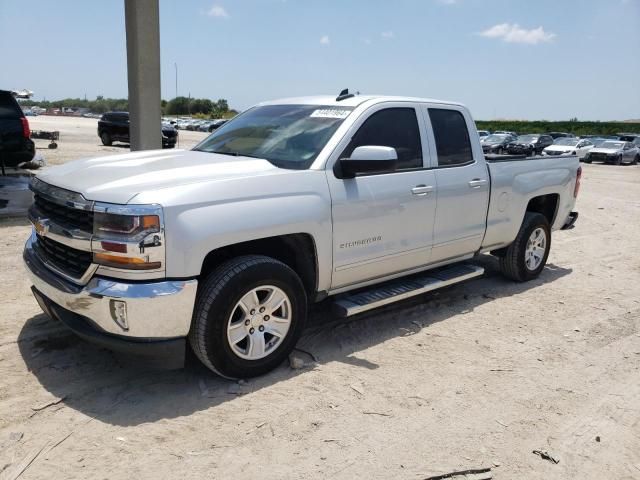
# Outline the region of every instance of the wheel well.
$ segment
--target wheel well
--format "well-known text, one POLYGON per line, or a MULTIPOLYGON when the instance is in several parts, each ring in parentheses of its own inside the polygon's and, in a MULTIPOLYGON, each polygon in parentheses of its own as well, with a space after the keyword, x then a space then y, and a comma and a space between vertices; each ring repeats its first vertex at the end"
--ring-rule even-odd
POLYGON ((554 225, 553 224, 557 211, 559 199, 559 194, 548 194, 532 198, 529 202, 526 209, 527 212, 534 212, 543 214, 547 219, 550 225, 554 225))
POLYGON ((247 254, 264 255, 279 260, 295 271, 301 279, 309 297, 313 297, 317 289, 317 260, 315 245, 312 237, 308 234, 299 233, 259 239, 226 246, 209 252, 202 263, 201 276, 206 275, 226 260, 247 254))

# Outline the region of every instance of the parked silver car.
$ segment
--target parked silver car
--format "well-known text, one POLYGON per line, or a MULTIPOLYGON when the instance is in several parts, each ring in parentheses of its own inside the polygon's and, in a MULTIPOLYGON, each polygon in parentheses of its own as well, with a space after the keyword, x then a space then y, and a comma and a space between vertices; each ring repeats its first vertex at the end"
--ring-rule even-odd
POLYGON ((585 156, 583 161, 586 163, 591 163, 594 161, 601 161, 605 163, 612 163, 618 165, 625 164, 636 164, 640 162, 640 149, 630 142, 611 140, 607 140, 589 151, 585 156))

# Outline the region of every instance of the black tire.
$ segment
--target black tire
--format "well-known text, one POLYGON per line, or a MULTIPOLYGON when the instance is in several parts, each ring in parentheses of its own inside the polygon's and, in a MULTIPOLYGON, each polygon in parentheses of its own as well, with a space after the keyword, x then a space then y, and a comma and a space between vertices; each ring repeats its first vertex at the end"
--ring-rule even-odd
POLYGON ((584 157, 582 160, 583 163, 590 164, 592 163, 592 160, 590 158, 584 157))
POLYGON ((189 338, 192 349, 203 364, 216 373, 226 378, 247 378, 262 375, 279 366, 293 349, 305 325, 307 312, 307 298, 302 282, 296 273, 284 263, 269 257, 257 255, 240 256, 224 263, 204 278, 198 292, 189 338), (282 290, 287 296, 291 304, 291 320, 289 330, 275 350, 263 358, 255 360, 243 359, 234 352, 227 337, 227 328, 239 300, 253 289, 263 285, 272 285, 282 290))
POLYGON ((111 135, 107 132, 103 132, 100 136, 102 143, 105 146, 111 146, 112 144, 112 140, 111 135))
POLYGON ((622 155, 618 155, 620 156, 617 156, 615 161, 614 164, 619 166, 620 165, 622 164, 622 155))
POLYGON ((640 163, 640 155, 636 155, 633 160, 631 164, 634 165, 638 165, 636 164, 640 163))
POLYGON ((500 155, 504 154, 503 153, 503 148, 501 147, 500 146, 497 150, 497 154, 500 155))
POLYGON ((507 248, 503 256, 499 258, 500 268, 503 274, 507 277, 515 281, 522 282, 531 280, 539 276, 546 264, 550 249, 551 243, 551 231, 549 223, 545 216, 541 214, 532 212, 526 212, 524 220, 514 242, 507 248), (536 269, 530 269, 526 264, 526 250, 531 234, 539 228, 544 230, 546 237, 545 248, 541 262, 536 269))

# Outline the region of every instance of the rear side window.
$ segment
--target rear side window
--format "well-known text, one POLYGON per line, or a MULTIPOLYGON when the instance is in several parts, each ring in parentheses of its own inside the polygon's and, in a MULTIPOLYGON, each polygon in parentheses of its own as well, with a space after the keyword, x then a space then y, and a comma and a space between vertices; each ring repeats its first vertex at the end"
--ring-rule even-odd
POLYGON ((466 123, 464 117, 460 112, 455 110, 429 108, 429 114, 435 139, 439 166, 452 166, 468 164, 473 162, 473 158, 470 140, 466 123))
POLYGON ((20 118, 23 116, 22 112, 19 106, 16 101, 10 93, 6 93, 2 92, 4 93, 0 93, 0 118, 5 118, 3 119, 12 118, 10 119, 20 118))
POLYGON ((385 146, 395 148, 398 157, 397 170, 422 168, 423 164, 422 157, 422 148, 415 108, 388 108, 374 113, 366 120, 353 137, 349 145, 343 154, 343 157, 350 157, 355 148, 361 146, 385 146))

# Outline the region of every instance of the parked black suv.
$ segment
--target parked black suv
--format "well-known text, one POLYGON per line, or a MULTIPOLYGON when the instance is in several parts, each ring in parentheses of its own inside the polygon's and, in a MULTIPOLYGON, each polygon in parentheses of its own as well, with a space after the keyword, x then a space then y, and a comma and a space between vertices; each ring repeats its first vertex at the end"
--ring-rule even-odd
POLYGON ((18 103, 10 91, 0 90, 0 162, 3 166, 10 167, 14 167, 22 163, 27 162, 32 160, 35 154, 35 147, 34 143, 30 138, 30 130, 28 121, 18 103))
POLYGON ((543 149, 553 144, 554 142, 553 138, 549 135, 529 134, 527 135, 520 135, 513 141, 506 145, 506 149, 509 154, 525 154, 529 156, 539 154, 541 154, 543 149))
MULTIPOLYGON (((109 112, 102 115, 98 123, 98 134, 104 146, 110 146, 112 142, 117 141, 126 143, 130 143, 129 130, 129 112, 109 112)), ((176 145, 178 134, 177 130, 172 126, 162 125, 162 144, 163 148, 172 148, 176 145)))

